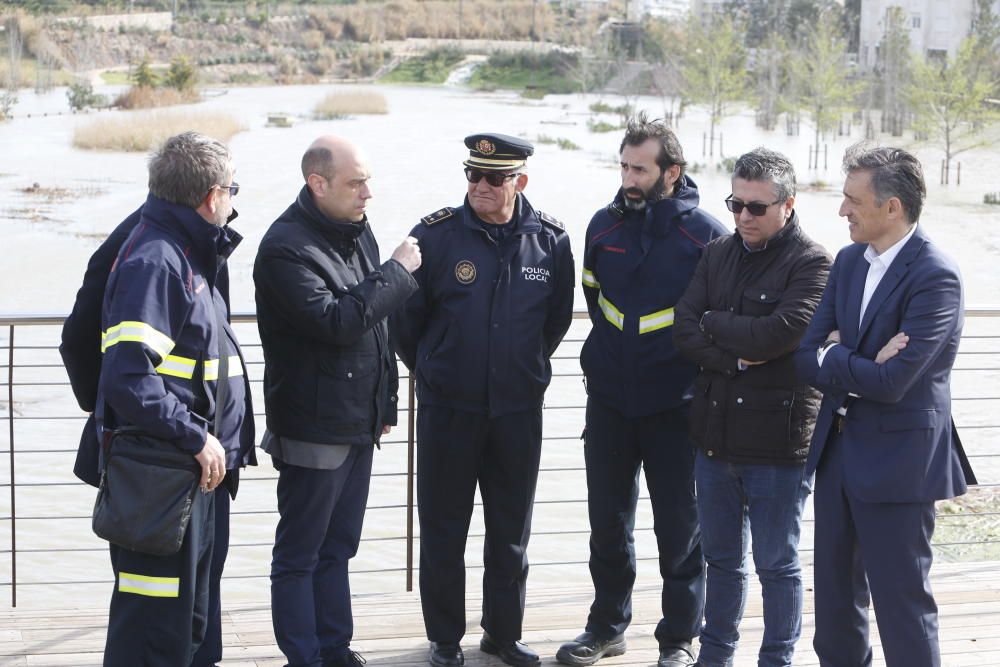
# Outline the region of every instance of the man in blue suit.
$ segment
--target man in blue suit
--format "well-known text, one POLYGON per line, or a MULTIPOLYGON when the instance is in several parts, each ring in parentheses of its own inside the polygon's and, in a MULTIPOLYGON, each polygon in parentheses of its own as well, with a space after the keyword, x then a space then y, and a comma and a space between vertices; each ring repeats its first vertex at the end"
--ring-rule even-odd
POLYGON ((815 566, 816 632, 813 644, 823 667, 865 667, 872 664, 867 607, 872 598, 888 667, 939 667, 937 608, 929 584, 936 501, 965 493, 967 464, 951 418, 950 372, 959 346, 963 322, 962 284, 957 265, 929 240, 917 224, 926 193, 921 166, 915 157, 899 148, 855 146, 849 149, 843 162, 846 178, 839 215, 848 219, 852 244, 838 253, 821 301, 796 354, 797 369, 806 381, 824 392, 807 463, 807 474, 815 470, 815 566))

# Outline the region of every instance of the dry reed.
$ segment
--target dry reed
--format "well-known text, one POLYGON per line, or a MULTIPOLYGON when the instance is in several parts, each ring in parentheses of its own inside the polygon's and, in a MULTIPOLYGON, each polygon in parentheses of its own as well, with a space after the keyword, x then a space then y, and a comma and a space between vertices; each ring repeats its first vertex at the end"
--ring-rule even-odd
POLYGON ((167 138, 185 131, 192 130, 225 142, 237 133, 246 129, 236 118, 229 114, 207 112, 187 113, 159 111, 153 112, 122 113, 98 119, 80 125, 74 130, 73 145, 78 148, 93 150, 131 151, 146 152, 157 146, 167 138))
POLYGON ((329 93, 325 98, 318 103, 314 109, 314 116, 318 119, 325 120, 343 117, 349 115, 372 114, 388 114, 388 107, 385 97, 380 92, 368 90, 359 90, 349 92, 337 91, 329 93))

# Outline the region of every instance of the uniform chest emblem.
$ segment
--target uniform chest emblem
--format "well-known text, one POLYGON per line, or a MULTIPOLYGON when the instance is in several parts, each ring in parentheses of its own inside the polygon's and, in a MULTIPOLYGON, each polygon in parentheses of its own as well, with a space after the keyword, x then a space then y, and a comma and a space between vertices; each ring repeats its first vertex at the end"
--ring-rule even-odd
POLYGON ((455 275, 457 280, 462 284, 470 284, 475 281, 477 274, 475 265, 470 261, 466 260, 462 260, 455 266, 455 275))

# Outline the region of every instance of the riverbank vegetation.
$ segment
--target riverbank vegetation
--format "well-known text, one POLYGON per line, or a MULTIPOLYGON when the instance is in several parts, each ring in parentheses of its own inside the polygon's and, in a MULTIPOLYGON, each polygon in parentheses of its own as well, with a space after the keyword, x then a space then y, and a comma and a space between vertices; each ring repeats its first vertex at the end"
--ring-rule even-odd
POLYGON ((357 91, 335 91, 326 95, 314 108, 313 117, 319 120, 330 120, 342 118, 353 115, 375 115, 388 113, 388 106, 384 95, 376 91, 368 90, 359 90, 357 91))
POLYGON ((563 94, 579 91, 573 79, 572 74, 579 61, 579 56, 571 52, 552 51, 545 53, 527 51, 510 53, 493 53, 486 62, 474 71, 468 85, 481 90, 491 90, 500 88, 526 91, 529 95, 535 91, 540 93, 563 94))
POLYGON ((456 47, 440 47, 432 49, 425 54, 406 58, 379 80, 383 83, 404 83, 443 84, 456 66, 464 60, 466 54, 456 47))
POLYGON ((225 113, 201 112, 156 111, 123 114, 97 119, 80 124, 73 133, 73 145, 80 149, 140 152, 149 151, 169 137, 184 131, 193 130, 227 143, 235 134, 246 129, 234 116, 225 113))

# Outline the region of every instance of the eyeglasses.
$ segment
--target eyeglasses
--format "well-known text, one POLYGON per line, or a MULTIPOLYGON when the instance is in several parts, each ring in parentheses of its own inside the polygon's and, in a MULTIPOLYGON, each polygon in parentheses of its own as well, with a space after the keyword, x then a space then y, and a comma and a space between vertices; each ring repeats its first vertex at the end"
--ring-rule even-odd
POLYGON ((495 187, 501 187, 506 181, 519 175, 519 173, 500 173, 492 172, 488 173, 473 169, 465 169, 465 174, 469 183, 478 184, 484 177, 490 186, 495 187))
POLYGON ((240 188, 239 183, 234 182, 229 185, 217 185, 213 186, 210 190, 215 188, 226 189, 228 190, 231 197, 235 197, 238 193, 240 188))
POLYGON ((758 202, 753 202, 749 203, 734 199, 732 194, 725 201, 728 210, 733 213, 739 215, 745 208, 752 216, 759 217, 764 215, 769 207, 781 202, 782 200, 778 200, 769 204, 758 202))

